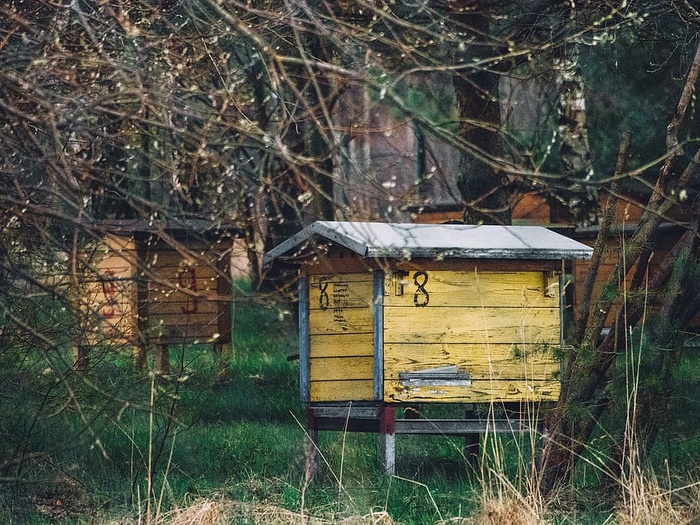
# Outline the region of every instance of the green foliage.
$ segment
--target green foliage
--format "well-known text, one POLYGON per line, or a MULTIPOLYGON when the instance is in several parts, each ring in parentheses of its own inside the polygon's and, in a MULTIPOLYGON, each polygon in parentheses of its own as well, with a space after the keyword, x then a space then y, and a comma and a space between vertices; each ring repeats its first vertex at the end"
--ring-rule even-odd
MULTIPOLYGON (((3 419, 2 458, 12 457, 20 444, 35 456, 16 470, 6 469, 0 506, 0 517, 11 516, 18 523, 47 523, 60 514, 67 523, 80 523, 89 516, 128 515, 146 503, 149 461, 152 466, 153 502, 161 501, 164 510, 197 497, 218 494, 238 501, 269 504, 298 512, 303 501, 306 511, 332 519, 367 514, 371 509, 386 511, 396 522, 408 524, 430 523, 474 512, 482 486, 463 457, 463 438, 440 436, 401 436, 396 440, 398 478, 379 476, 376 435, 321 432, 320 444, 324 459, 319 475, 307 488, 304 483, 304 411, 298 400, 297 363, 286 358, 296 350, 295 322, 287 304, 270 301, 257 301, 251 296, 235 304, 236 327, 230 379, 217 381, 217 360, 209 347, 203 345, 171 350, 172 370, 168 377, 134 372, 130 353, 96 352, 90 368, 82 378, 73 371, 42 373, 43 360, 25 361, 22 368, 3 367, 5 380, 0 385, 3 419), (79 402, 61 411, 67 400, 66 380, 79 402), (7 474, 18 474, 17 481, 9 484, 7 474), (60 509, 50 502, 63 501, 60 509)), ((670 456, 663 451, 673 449, 672 460, 678 464, 692 457, 700 443, 695 442, 696 429, 678 414, 698 410, 693 393, 697 389, 700 366, 697 356, 686 356, 673 376, 684 396, 676 396, 668 427, 653 454, 661 460, 670 456)), ((488 437, 486 449, 491 457, 485 465, 510 479, 521 480, 533 456, 533 443, 525 436, 488 437)), ((465 407, 420 407, 422 417, 459 417, 465 407)), ((611 443, 603 435, 592 444, 603 452, 611 443)), ((12 365, 11 352, 2 352, 3 365, 12 365)), ((652 361, 657 350, 648 348, 644 363, 652 361)), ((648 392, 656 385, 649 374, 648 392)))
MULTIPOLYGON (((451 79, 447 76, 437 78, 433 77, 422 79, 417 79, 403 83, 397 88, 397 94, 403 102, 404 107, 413 114, 437 127, 455 134, 459 125, 458 118, 455 112, 455 104, 453 95, 450 89, 451 79)), ((395 116, 400 120, 405 116, 397 113, 395 116)))
MULTIPOLYGON (((615 164, 622 132, 629 131, 632 136, 629 169, 635 168, 666 153, 665 137, 667 124, 674 111, 694 49, 688 28, 671 17, 661 16, 654 22, 638 27, 631 26, 616 31, 614 43, 606 45, 581 46, 581 67, 586 79, 586 109, 590 143, 597 176, 609 176, 615 164)), ((698 114, 691 114, 685 130, 697 129, 698 114)))

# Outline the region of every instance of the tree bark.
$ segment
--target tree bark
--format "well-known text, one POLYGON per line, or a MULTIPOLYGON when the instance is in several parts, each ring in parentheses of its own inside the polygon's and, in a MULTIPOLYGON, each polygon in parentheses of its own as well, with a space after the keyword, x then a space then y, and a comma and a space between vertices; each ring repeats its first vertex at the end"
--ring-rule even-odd
POLYGON ((498 89, 500 75, 484 66, 478 65, 479 60, 493 49, 492 43, 484 42, 483 35, 488 35, 490 24, 485 2, 465 1, 454 3, 454 9, 451 17, 457 31, 463 32, 470 37, 465 42, 465 50, 455 57, 458 63, 475 63, 474 67, 458 71, 452 76, 460 122, 459 135, 466 146, 461 155, 457 186, 461 194, 465 208, 464 219, 465 223, 509 224, 511 220, 507 191, 508 179, 498 168, 501 146, 500 136, 501 128, 500 103, 498 89))

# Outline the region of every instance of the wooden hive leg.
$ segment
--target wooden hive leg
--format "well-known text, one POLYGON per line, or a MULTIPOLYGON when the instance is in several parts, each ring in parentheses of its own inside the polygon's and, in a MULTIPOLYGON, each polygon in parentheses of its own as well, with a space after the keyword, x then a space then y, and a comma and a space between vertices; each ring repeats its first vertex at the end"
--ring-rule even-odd
POLYGON ((214 355, 216 362, 217 377, 219 381, 225 381, 230 379, 231 375, 230 365, 231 351, 231 344, 214 344, 214 355))
MULTIPOLYGON (((475 473, 479 471, 480 436, 480 433, 471 433, 465 435, 464 455, 469 469, 475 473)), ((477 413, 473 405, 468 405, 465 414, 465 419, 477 419, 477 413)))
POLYGON ((89 346, 84 344, 78 344, 73 346, 73 365, 74 369, 80 371, 84 371, 87 369, 89 357, 89 346))
POLYGON ((144 370, 146 365, 147 345, 143 344, 138 344, 134 345, 134 364, 137 370, 144 370))
POLYGON ((319 434, 316 425, 314 413, 312 407, 307 407, 307 433, 305 437, 305 477, 307 482, 315 476, 319 469, 320 454, 319 449, 319 434))
POLYGON ((379 408, 379 449, 380 467, 383 473, 390 476, 396 475, 395 460, 395 432, 396 428, 395 421, 395 407, 384 405, 379 408))
POLYGON ((155 367, 157 371, 163 374, 170 374, 170 367, 169 348, 167 344, 160 344, 155 346, 155 367))

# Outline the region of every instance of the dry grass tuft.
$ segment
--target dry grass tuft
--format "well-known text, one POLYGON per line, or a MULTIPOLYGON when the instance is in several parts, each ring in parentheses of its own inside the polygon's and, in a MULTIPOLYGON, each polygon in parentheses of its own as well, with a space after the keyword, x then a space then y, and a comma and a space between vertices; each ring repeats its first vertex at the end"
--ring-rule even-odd
POLYGON ((174 509, 162 515, 156 520, 149 524, 145 523, 141 520, 132 519, 112 521, 107 525, 228 525, 232 523, 244 523, 266 525, 394 525, 393 521, 386 512, 373 512, 364 516, 334 519, 319 518, 291 511, 270 504, 251 504, 220 498, 200 498, 183 507, 174 509))
POLYGON ((482 498, 480 509, 475 517, 474 523, 477 525, 541 525, 545 522, 538 507, 519 495, 513 494, 507 494, 493 495, 482 498))
POLYGON ((630 477, 623 486, 623 497, 615 513, 616 522, 620 525, 677 525, 694 524, 700 522, 700 505, 697 500, 700 495, 700 485, 694 484, 680 489, 670 490, 662 487, 656 476, 650 473, 638 472, 630 477))

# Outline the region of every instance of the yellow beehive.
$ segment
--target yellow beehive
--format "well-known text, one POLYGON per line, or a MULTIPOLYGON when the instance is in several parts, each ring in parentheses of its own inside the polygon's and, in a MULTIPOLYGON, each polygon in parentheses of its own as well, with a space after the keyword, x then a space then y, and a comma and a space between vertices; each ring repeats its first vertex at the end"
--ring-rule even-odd
POLYGON ((266 254, 266 262, 292 257, 301 267, 299 317, 301 398, 304 402, 369 401, 389 403, 436 402, 458 403, 538 401, 557 400, 560 390, 560 349, 562 342, 562 309, 561 276, 565 260, 591 257, 591 248, 542 227, 445 225, 317 222, 266 254))

